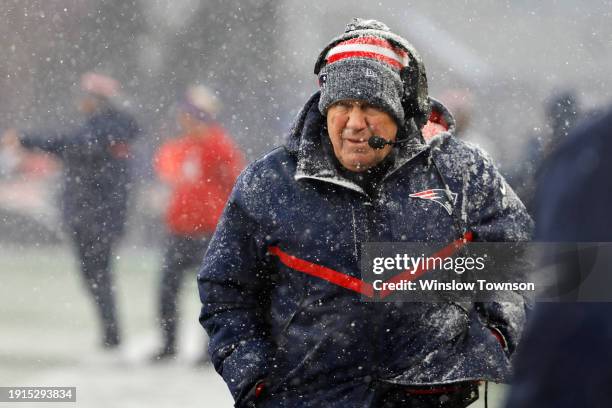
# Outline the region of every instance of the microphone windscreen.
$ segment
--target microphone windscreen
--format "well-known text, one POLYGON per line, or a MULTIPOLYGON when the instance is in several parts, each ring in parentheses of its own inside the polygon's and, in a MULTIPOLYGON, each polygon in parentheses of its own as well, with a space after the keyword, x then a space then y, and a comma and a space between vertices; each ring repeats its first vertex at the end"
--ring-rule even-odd
POLYGON ((369 138, 368 143, 369 146, 374 149, 382 149, 388 144, 387 140, 379 136, 375 135, 374 135, 369 138))

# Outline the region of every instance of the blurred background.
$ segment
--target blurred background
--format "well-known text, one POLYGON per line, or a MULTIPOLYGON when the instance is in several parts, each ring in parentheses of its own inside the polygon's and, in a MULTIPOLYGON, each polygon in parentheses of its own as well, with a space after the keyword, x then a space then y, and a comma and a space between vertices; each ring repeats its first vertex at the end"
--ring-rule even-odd
MULTIPOLYGON (((193 367, 191 361, 204 337, 196 319, 199 308, 194 278, 186 279, 181 328, 184 353, 173 363, 151 366, 144 357, 155 348, 155 289, 164 229, 161 216, 165 203, 152 169, 152 155, 164 140, 176 133, 175 114, 176 101, 189 84, 201 83, 214 90, 223 107, 218 117, 250 161, 279 144, 297 112, 317 86, 313 70, 317 54, 355 16, 378 19, 413 43, 423 57, 427 70, 431 95, 447 103, 464 125, 460 136, 487 149, 527 203, 530 197, 530 184, 554 137, 562 137, 554 120, 568 126, 593 117, 611 101, 612 71, 612 1, 579 2, 565 0, 525 1, 355 1, 315 2, 259 0, 235 2, 187 0, 54 0, 7 0, 0 2, 0 132, 7 128, 36 129, 52 126, 69 127, 80 120, 74 103, 81 73, 94 70, 116 78, 122 85, 125 106, 144 129, 136 145, 128 231, 115 260, 120 317, 125 326, 127 343, 119 358, 109 358, 96 350, 92 307, 80 286, 76 265, 62 229, 57 204, 61 164, 48 156, 35 153, 17 166, 10 154, 0 153, 0 385, 77 385, 81 406, 231 406, 229 394, 210 366, 193 367), (554 111, 571 98, 571 108, 554 111)), ((495 388, 491 406, 501 399, 503 389, 495 388)))

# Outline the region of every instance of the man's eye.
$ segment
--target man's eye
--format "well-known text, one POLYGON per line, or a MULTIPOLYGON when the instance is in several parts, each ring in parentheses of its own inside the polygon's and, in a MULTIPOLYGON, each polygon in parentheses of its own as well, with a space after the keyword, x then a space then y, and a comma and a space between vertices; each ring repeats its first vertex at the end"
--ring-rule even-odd
POLYGON ((379 112, 383 112, 380 109, 374 106, 369 104, 365 104, 362 109, 368 114, 372 114, 370 115, 381 113, 379 112))

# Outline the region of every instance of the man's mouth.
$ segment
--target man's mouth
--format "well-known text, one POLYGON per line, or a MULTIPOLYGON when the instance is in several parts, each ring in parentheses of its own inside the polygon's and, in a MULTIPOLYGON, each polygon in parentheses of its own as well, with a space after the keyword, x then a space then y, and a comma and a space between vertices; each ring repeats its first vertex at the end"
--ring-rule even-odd
POLYGON ((353 153, 357 153, 364 154, 368 153, 371 149, 367 142, 367 138, 347 138, 343 139, 344 145, 346 150, 353 153))
POLYGON ((356 145, 363 144, 367 144, 368 140, 368 137, 343 137, 343 141, 350 144, 354 144, 356 145))

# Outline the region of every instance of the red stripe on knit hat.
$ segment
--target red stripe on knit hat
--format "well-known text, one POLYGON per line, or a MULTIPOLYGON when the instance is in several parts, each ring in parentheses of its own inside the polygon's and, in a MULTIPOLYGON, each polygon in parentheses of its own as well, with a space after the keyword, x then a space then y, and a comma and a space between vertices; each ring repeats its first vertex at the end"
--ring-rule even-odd
POLYGON ((378 37, 357 37, 339 43, 329 50, 326 57, 328 64, 348 58, 367 58, 376 60, 387 64, 396 69, 401 69, 408 64, 408 54, 400 48, 394 47, 386 40, 378 37))
POLYGON ((380 54, 372 52, 358 51, 350 51, 332 55, 327 61, 328 65, 329 64, 342 60, 350 58, 367 58, 377 60, 385 63, 397 69, 401 69, 402 65, 397 61, 380 54))
POLYGON ((394 47, 390 42, 382 38, 378 37, 371 37, 368 36, 364 37, 358 37, 346 40, 337 45, 346 44, 368 44, 375 45, 386 48, 394 52, 403 58, 407 58, 408 54, 406 51, 398 47, 394 47))

